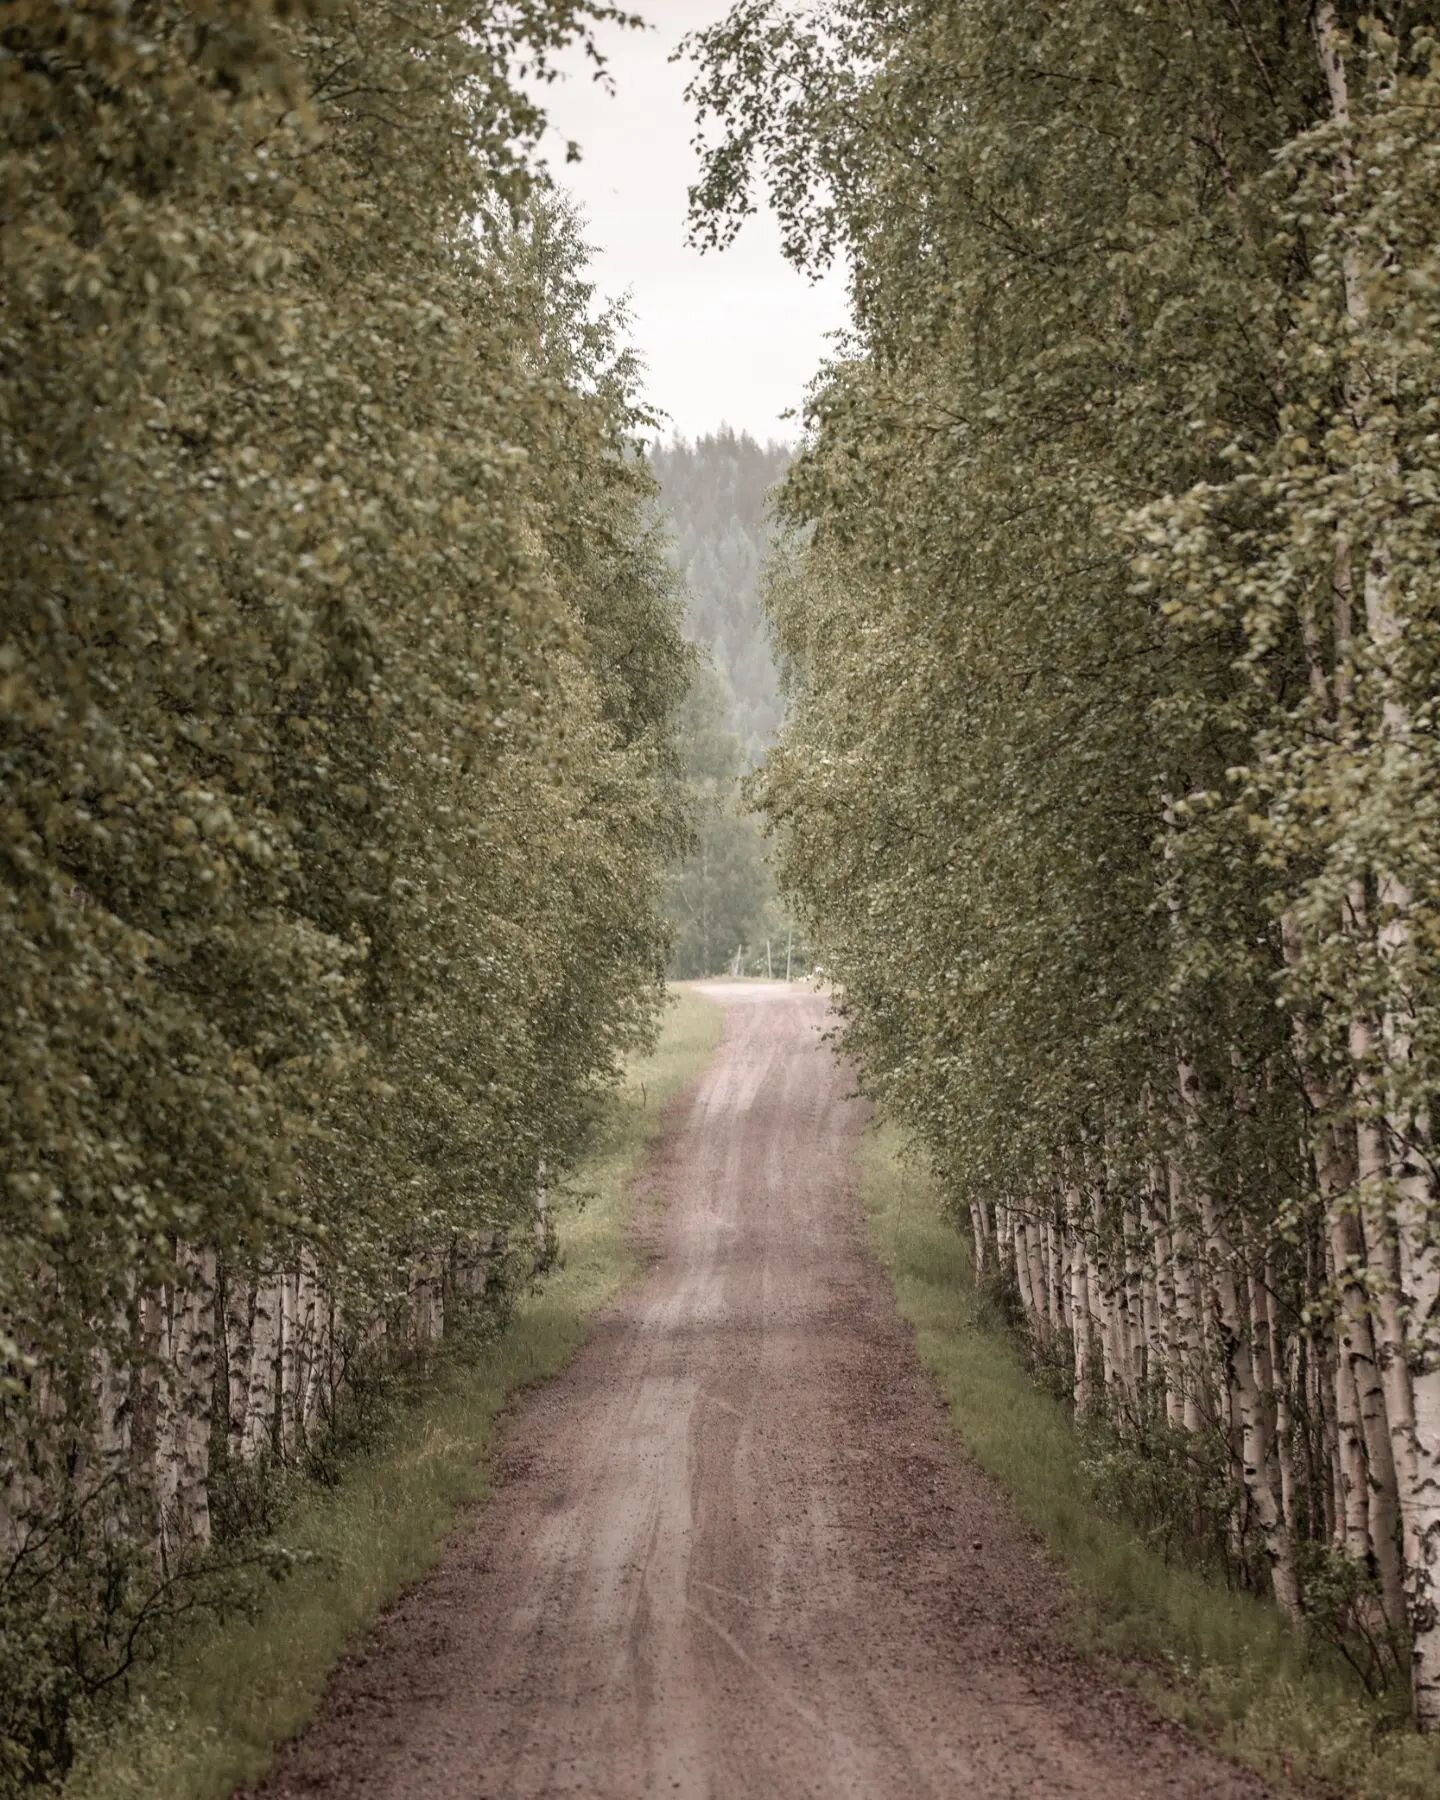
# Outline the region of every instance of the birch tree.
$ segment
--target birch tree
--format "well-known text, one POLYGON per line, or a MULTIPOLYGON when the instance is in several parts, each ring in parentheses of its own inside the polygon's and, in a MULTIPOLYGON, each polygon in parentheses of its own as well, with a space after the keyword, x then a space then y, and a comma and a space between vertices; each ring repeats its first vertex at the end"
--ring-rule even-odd
POLYGON ((700 36, 696 99, 708 148, 694 200, 697 232, 722 240, 743 215, 752 178, 766 177, 796 261, 849 260, 853 335, 818 384, 784 506, 798 533, 769 597, 795 703, 763 786, 785 880, 837 977, 867 1087, 927 1145, 989 1279, 1010 1287, 1041 1368, 1060 1366, 1086 1428, 1121 1447, 1171 1442, 1193 1521, 1209 1468, 1229 1491, 1221 1554, 1307 1628, 1352 1632, 1375 1682, 1403 1672, 1420 1726, 1436 1727, 1436 1167, 1436 760, 1436 258, 1435 9, 1298 4, 881 6, 865 0, 795 9, 754 2, 700 36))
POLYGON ((550 1252, 547 1202, 628 1047, 651 1031, 668 942, 658 905, 664 866, 684 838, 671 721, 690 667, 654 515, 624 321, 591 293, 580 230, 534 172, 545 71, 609 6, 427 4, 410 11, 326 3, 59 7, 21 2, 0 29, 0 208, 5 215, 0 473, 5 603, 0 629, 0 924, 5 1222, 0 1301, 0 1788, 63 1770, 75 1712, 117 1680, 235 1550, 273 1468, 305 1469, 369 1372, 422 1358, 438 1336, 506 1298, 550 1252))

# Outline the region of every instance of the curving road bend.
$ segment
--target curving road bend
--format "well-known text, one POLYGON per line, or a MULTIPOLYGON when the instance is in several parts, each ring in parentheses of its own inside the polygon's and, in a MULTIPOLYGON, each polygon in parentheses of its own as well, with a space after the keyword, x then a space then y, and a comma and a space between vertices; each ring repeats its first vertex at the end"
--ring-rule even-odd
POLYGON ((864 1110, 823 1035, 825 1000, 807 989, 724 983, 704 989, 726 1009, 723 1039, 709 1070, 676 1107, 649 1174, 666 1203, 648 1272, 608 1313, 563 1375, 525 1400, 505 1433, 492 1500, 463 1524, 437 1570, 395 1607, 337 1673, 315 1724, 282 1754, 265 1796, 480 1800, 661 1796, 692 1800, 919 1800, 932 1796, 1160 1796, 1218 1800, 1265 1794, 1263 1784, 1207 1752, 1063 1645, 1064 1592, 1054 1570, 989 1481, 966 1460, 866 1247, 853 1179, 864 1110))

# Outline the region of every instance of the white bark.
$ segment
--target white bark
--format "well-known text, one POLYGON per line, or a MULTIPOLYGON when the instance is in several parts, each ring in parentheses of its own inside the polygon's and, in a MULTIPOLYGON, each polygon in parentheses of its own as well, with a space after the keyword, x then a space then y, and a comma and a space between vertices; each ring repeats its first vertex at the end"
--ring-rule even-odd
POLYGON ((179 1540, 187 1547, 210 1541, 209 1486, 211 1429, 215 1397, 215 1363, 217 1316, 216 1256, 214 1250, 182 1248, 178 1258, 182 1278, 176 1290, 172 1382, 174 1395, 176 1478, 176 1529, 179 1540))
POLYGON ((1049 1325, 1047 1304, 1048 1292, 1044 1268, 1043 1235, 1040 1223, 1027 1210, 1022 1223, 1022 1230, 1033 1327, 1038 1339, 1043 1342, 1048 1336, 1049 1325))
POLYGON ((1092 1409, 1094 1394, 1091 1365, 1091 1323, 1088 1289, 1088 1258, 1085 1247, 1083 1206, 1079 1188, 1071 1182, 1065 1186, 1066 1234, 1069 1268, 1069 1319, 1073 1342, 1074 1369, 1073 1396, 1077 1416, 1086 1417, 1092 1409))
POLYGON ((977 1201, 972 1201, 969 1208, 972 1226, 976 1277, 983 1278, 987 1272, 987 1235, 983 1205, 977 1201))
POLYGON ((1193 1231, 1183 1177, 1176 1158, 1170 1157, 1167 1167, 1170 1207, 1170 1234, 1175 1298, 1174 1359, 1179 1396, 1179 1424, 1192 1435, 1202 1429, 1203 1354, 1199 1286, 1193 1252, 1193 1231))
MULTIPOLYGON (((1300 1598, 1294 1551, 1275 1492, 1270 1438, 1265 1408, 1257 1385, 1247 1322, 1242 1313, 1233 1244, 1208 1180, 1196 1181, 1208 1271, 1216 1302, 1221 1371, 1229 1410, 1239 1430, 1241 1470, 1244 1491, 1261 1534, 1277 1603, 1294 1618, 1300 1614, 1300 1598)), ((1182 1053, 1176 1065, 1182 1113, 1191 1145, 1197 1138, 1198 1080, 1194 1067, 1182 1053)))
POLYGON ((253 1461, 273 1451, 276 1439, 281 1333, 281 1299, 279 1277, 274 1274, 263 1274, 256 1280, 252 1305, 251 1340, 248 1392, 244 1415, 242 1454, 246 1461, 253 1461))
MULTIPOLYGON (((1389 1172, 1395 1196, 1395 1215, 1414 1420, 1414 1461, 1406 1534, 1414 1559, 1409 1569, 1414 1707, 1421 1729, 1440 1729, 1440 1199, 1430 1167, 1431 1119, 1410 1092, 1409 1066, 1412 1029, 1403 971, 1410 954, 1411 894, 1400 870, 1376 869, 1379 957, 1391 976, 1381 1030, 1384 1059, 1384 1100, 1389 1172)), ((1402 755, 1413 728, 1399 672, 1406 623, 1397 612, 1387 544, 1379 536, 1365 547, 1365 622, 1382 681, 1382 745, 1402 755)), ((1340 140, 1336 156, 1336 187, 1341 206, 1353 202, 1358 181, 1348 138, 1354 124, 1344 37, 1333 0, 1318 0, 1313 16, 1316 46, 1340 140)), ((1345 310, 1353 328, 1363 331, 1371 313, 1366 274, 1357 244, 1347 230, 1341 241, 1345 310)), ((1375 393, 1359 359, 1351 359, 1349 401, 1360 433, 1372 428, 1384 395, 1375 393)), ((1393 461, 1382 457, 1383 474, 1394 475, 1393 461)))
POLYGON ((1011 1253, 1021 1305, 1031 1332, 1038 1338, 1039 1334, 1037 1322, 1037 1296, 1033 1290, 1029 1254, 1024 1240, 1025 1228, 1023 1217, 1016 1208, 1007 1208, 1011 1232, 1011 1253))

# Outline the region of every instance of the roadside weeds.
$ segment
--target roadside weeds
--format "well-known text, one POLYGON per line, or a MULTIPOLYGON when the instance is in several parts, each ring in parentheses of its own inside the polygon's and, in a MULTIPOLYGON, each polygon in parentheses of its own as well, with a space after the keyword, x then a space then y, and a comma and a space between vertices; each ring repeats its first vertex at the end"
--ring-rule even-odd
POLYGON ((395 1597, 432 1567, 463 1508, 483 1500, 489 1487, 489 1455, 499 1417, 522 1391, 556 1374, 584 1340, 592 1318, 639 1268, 629 1229, 639 1174, 668 1104, 704 1068, 719 1038, 722 1011, 698 994, 682 988, 667 1013, 657 1050, 633 1063, 593 1147, 571 1183, 576 1197, 556 1203, 560 1259, 540 1290, 519 1300, 508 1326, 468 1355, 444 1362, 379 1449, 355 1461, 334 1489, 308 1491, 296 1502, 276 1538, 297 1565, 286 1581, 257 1589, 249 1615, 199 1627, 180 1646, 172 1666, 147 1672, 122 1723, 85 1746, 63 1789, 63 1800, 218 1800, 263 1776, 276 1746, 305 1725, 337 1660, 395 1597))
POLYGON ((1290 1780, 1365 1800, 1432 1800, 1440 1790, 1440 1745, 1406 1732, 1386 1728, 1385 1715, 1322 1650, 1307 1645, 1268 1604, 1164 1559, 1097 1506, 1083 1466, 1083 1445, 1065 1408, 1035 1383, 1001 1330, 984 1318, 966 1241, 946 1218, 938 1186, 892 1127, 869 1131, 861 1150, 861 1193, 874 1250, 893 1284, 901 1316, 915 1329, 917 1352, 942 1389, 958 1433, 975 1461, 996 1479, 1069 1576, 1082 1604, 1077 1628, 1088 1647, 1126 1661, 1149 1698, 1215 1746, 1279 1784, 1290 1780))

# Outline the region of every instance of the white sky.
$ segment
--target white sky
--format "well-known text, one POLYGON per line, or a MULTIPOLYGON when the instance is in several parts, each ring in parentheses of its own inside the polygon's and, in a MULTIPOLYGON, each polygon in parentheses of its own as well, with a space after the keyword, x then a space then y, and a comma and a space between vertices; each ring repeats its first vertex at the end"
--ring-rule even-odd
POLYGON ((688 70, 667 60, 684 32, 724 17, 729 0, 631 0, 631 9, 651 21, 646 31, 603 30, 600 38, 615 89, 607 94, 578 54, 566 60, 567 77, 544 89, 539 96, 554 124, 544 147, 554 173, 576 198, 586 217, 598 287, 609 297, 630 293, 635 343, 647 366, 647 399, 670 416, 672 430, 690 438, 726 423, 760 438, 794 437, 799 423, 781 416, 800 405, 806 385, 825 353, 825 334, 845 322, 844 278, 833 272, 814 285, 783 261, 776 224, 766 209, 747 221, 730 250, 703 254, 685 243, 687 189, 697 173, 693 117, 683 95, 688 70), (584 161, 564 165, 566 138, 579 142, 584 161))

